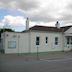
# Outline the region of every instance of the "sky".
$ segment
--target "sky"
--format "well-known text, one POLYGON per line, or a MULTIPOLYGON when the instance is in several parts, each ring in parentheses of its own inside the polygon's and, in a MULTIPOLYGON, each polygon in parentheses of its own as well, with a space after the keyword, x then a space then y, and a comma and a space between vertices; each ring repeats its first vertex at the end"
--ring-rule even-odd
POLYGON ((0 0, 0 25, 1 29, 3 27, 11 28, 15 30, 16 31, 20 31, 25 30, 25 26, 26 26, 25 22, 27 17, 29 17, 30 21, 30 27, 36 25, 51 26, 55 26, 57 20, 58 22, 59 20, 60 26, 72 25, 72 0, 0 0))

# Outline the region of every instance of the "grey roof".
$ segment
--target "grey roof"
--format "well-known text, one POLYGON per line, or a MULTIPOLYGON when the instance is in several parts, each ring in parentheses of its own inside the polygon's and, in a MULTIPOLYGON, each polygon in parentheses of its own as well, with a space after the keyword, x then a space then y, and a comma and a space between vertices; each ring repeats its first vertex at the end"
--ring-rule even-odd
POLYGON ((40 26, 36 25, 37 26, 34 26, 29 29, 30 31, 34 30, 37 31, 35 30, 40 31, 45 31, 58 32, 64 32, 70 28, 71 27, 72 27, 72 25, 70 26, 66 26, 62 27, 59 28, 55 27, 44 26, 40 26))

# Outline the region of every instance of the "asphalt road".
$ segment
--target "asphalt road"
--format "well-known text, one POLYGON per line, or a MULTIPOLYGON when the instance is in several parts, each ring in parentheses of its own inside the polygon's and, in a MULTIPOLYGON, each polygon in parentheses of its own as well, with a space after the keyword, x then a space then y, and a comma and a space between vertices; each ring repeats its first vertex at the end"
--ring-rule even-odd
POLYGON ((49 60, 41 60, 35 61, 37 60, 31 61, 26 61, 23 59, 14 59, 10 58, 12 59, 5 59, 7 60, 1 59, 0 60, 0 72, 72 72, 72 59, 63 59, 49 60))

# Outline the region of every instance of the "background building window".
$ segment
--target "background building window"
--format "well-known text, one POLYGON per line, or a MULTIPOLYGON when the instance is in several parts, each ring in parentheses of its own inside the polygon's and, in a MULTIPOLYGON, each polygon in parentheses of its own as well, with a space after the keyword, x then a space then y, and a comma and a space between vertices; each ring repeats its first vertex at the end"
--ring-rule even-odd
POLYGON ((36 45, 40 45, 40 37, 36 37, 36 45))
POLYGON ((8 41, 8 48, 16 48, 16 41, 8 41))
POLYGON ((1 37, 0 39, 0 43, 2 41, 1 37))
POLYGON ((0 34, 0 39, 1 37, 1 32, 0 34))
POLYGON ((68 36, 67 38, 67 44, 71 43, 70 42, 70 38, 68 36))
POLYGON ((71 46, 72 44, 72 37, 71 39, 71 46))
POLYGON ((55 37, 55 45, 58 45, 58 37, 55 37))
POLYGON ((13 35, 13 38, 16 38, 16 35, 13 35))
POLYGON ((47 45, 48 41, 48 37, 45 37, 45 42, 47 45))

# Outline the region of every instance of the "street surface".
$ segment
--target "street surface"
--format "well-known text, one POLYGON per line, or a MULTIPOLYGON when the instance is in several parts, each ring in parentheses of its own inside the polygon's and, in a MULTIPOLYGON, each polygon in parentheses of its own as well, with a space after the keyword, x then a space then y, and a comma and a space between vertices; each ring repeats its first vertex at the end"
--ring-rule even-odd
POLYGON ((26 61, 22 58, 10 58, 12 57, 8 58, 2 59, 0 57, 0 72, 72 72, 72 58, 58 59, 54 59, 50 60, 46 59, 34 60, 28 60, 26 61))

